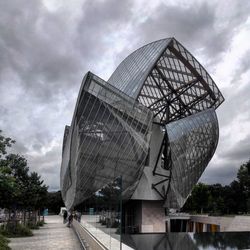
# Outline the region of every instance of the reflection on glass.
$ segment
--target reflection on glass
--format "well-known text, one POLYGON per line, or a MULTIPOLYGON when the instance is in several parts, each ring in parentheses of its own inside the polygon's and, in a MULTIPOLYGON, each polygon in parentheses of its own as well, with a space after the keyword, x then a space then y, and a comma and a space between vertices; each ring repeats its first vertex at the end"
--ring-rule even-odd
POLYGON ((249 249, 250 247, 250 233, 248 232, 222 232, 220 233, 206 233, 194 234, 194 241, 200 248, 201 249, 207 249, 205 248, 214 249, 249 249))
POLYGON ((218 232, 216 233, 179 233, 157 234, 139 234, 123 235, 122 239, 124 243, 134 249, 143 250, 183 250, 190 250, 207 249, 211 250, 218 249, 225 249, 229 250, 238 249, 250 249, 250 232, 218 232))
POLYGON ((93 194, 92 196, 75 208, 82 212, 81 223, 84 227, 90 233, 103 245, 108 249, 121 249, 121 237, 120 233, 121 223, 121 201, 122 179, 118 178, 93 194))
POLYGON ((170 187, 170 191, 166 203, 169 207, 178 209, 182 207, 184 204, 193 187, 200 177, 202 172, 204 171, 208 163, 211 159, 215 151, 217 145, 219 134, 217 117, 214 109, 212 108, 171 123, 166 125, 166 130, 168 134, 170 149, 171 149, 172 171, 172 177, 170 187))

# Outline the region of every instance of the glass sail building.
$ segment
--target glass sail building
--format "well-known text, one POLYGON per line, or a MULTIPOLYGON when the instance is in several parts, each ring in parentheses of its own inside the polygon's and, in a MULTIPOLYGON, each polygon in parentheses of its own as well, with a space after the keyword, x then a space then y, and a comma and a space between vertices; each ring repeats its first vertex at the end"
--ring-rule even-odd
MULTIPOLYGON (((193 187, 197 182, 214 154, 217 145, 219 134, 219 129, 215 110, 224 100, 223 96, 213 80, 200 63, 174 38, 167 38, 150 43, 136 50, 123 60, 106 82, 89 71, 83 78, 71 124, 65 128, 62 157, 61 173, 60 177, 62 196, 67 208, 71 209, 89 197, 98 190, 118 177, 122 175, 123 185, 123 199, 129 201, 136 201, 142 214, 149 212, 148 207, 163 207, 179 209, 183 206, 193 187)), ((158 213, 156 208, 154 213, 158 213)))

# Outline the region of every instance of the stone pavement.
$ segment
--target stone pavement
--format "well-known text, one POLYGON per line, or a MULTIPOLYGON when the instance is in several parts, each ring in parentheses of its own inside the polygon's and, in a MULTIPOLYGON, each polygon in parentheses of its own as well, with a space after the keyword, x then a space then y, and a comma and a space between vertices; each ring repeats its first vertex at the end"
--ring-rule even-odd
POLYGON ((11 238, 9 245, 13 250, 45 250, 43 249, 50 250, 66 249, 69 250, 80 250, 82 249, 78 239, 75 233, 72 228, 68 228, 62 221, 63 221, 62 217, 56 215, 54 216, 46 216, 45 219, 46 224, 38 230, 33 230, 34 236, 30 237, 16 238, 11 238))

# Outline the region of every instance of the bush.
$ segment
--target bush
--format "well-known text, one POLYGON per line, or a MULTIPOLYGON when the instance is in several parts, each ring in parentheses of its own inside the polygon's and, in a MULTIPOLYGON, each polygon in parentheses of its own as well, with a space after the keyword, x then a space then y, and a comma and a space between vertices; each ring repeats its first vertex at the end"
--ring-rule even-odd
POLYGON ((106 225, 107 224, 105 218, 101 223, 101 225, 106 225))
POLYGON ((117 221, 114 221, 111 226, 111 228, 118 228, 120 225, 121 224, 117 221))
POLYGON ((28 222, 27 226, 31 229, 40 229, 38 228, 44 226, 45 222, 43 221, 39 221, 36 223, 32 222, 28 222))
POLYGON ((32 223, 28 223, 27 225, 29 229, 39 229, 39 225, 31 222, 32 223))
POLYGON ((33 234, 29 227, 27 227, 19 223, 12 223, 8 222, 5 226, 3 224, 0 228, 0 233, 5 236, 8 237, 19 237, 32 236, 33 234))
POLYGON ((119 227, 117 228, 115 233, 118 234, 120 234, 120 230, 121 232, 120 227, 119 227))
POLYGON ((109 228, 111 227, 111 219, 110 218, 106 218, 106 227, 109 228))
POLYGON ((44 226, 45 222, 43 221, 38 221, 37 224, 37 226, 41 227, 44 226))
POLYGON ((4 236, 0 234, 0 249, 3 250, 9 250, 12 249, 8 246, 9 240, 4 237, 4 236))

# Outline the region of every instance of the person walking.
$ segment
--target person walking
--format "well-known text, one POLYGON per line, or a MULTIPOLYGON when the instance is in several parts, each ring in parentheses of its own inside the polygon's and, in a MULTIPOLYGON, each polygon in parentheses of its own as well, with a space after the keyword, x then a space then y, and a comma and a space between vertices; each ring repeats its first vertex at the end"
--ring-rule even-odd
POLYGON ((77 220, 80 224, 81 220, 81 212, 79 210, 77 213, 77 220))
POLYGON ((65 224, 67 221, 68 214, 66 209, 63 214, 63 223, 65 224))
POLYGON ((66 226, 70 227, 71 227, 71 226, 73 219, 73 213, 70 213, 69 217, 68 218, 68 225, 66 226))

